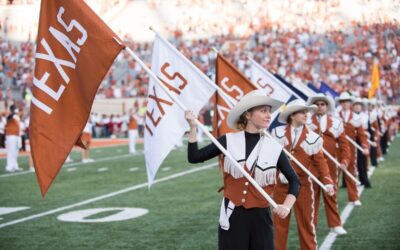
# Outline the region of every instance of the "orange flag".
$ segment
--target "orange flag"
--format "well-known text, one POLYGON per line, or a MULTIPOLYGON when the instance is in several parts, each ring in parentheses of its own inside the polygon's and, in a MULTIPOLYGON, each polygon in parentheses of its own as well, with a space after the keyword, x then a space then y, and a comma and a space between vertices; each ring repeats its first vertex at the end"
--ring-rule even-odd
POLYGON ((376 93, 380 86, 379 71, 379 64, 376 62, 374 62, 371 77, 371 86, 368 92, 368 99, 370 99, 374 97, 376 93))
POLYGON ((31 152, 42 196, 44 196, 60 169, 75 143, 80 145, 79 140, 80 135, 88 119, 92 104, 99 85, 116 57, 125 46, 107 25, 81 0, 56 0, 48 1, 42 0, 41 5, 35 65, 33 94, 31 106, 30 135, 31 152))
MULTIPOLYGON (((243 74, 239 72, 237 68, 229 62, 222 56, 219 53, 216 60, 216 84, 228 95, 237 101, 239 101, 244 95, 253 90, 257 89, 243 74)), ((219 137, 227 133, 236 131, 228 127, 226 123, 226 119, 230 110, 234 106, 230 102, 224 99, 224 97, 216 93, 214 98, 215 98, 214 112, 213 125, 213 133, 215 137, 219 137)))

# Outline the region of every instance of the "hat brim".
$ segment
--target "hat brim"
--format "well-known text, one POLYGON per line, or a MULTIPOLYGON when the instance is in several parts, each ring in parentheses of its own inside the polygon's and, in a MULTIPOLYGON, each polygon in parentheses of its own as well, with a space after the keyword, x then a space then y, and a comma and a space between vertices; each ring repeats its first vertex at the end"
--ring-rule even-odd
POLYGON ((314 105, 307 106, 299 105, 292 105, 294 106, 290 106, 283 110, 279 116, 278 120, 281 124, 282 123, 286 124, 287 122, 288 117, 292 114, 299 111, 305 110, 308 112, 314 111, 317 107, 314 105))
POLYGON ((227 124, 230 128, 237 129, 237 123, 241 115, 248 110, 254 107, 266 105, 271 107, 271 113, 275 112, 283 103, 268 96, 252 96, 248 98, 245 98, 245 97, 236 104, 231 110, 228 115, 227 120, 227 124))
POLYGON ((363 101, 353 101, 352 104, 353 106, 357 104, 359 104, 363 106, 364 107, 365 107, 369 104, 363 101))
POLYGON ((346 98, 348 97, 344 98, 337 98, 338 103, 339 102, 344 101, 348 101, 353 102, 354 100, 354 98, 350 97, 346 98))

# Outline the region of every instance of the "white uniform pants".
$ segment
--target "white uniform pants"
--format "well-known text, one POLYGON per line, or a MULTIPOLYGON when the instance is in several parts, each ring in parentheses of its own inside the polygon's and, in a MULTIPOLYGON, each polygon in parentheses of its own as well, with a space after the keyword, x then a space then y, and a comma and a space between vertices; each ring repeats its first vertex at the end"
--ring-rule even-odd
POLYGON ((128 131, 129 143, 129 153, 136 153, 136 142, 138 134, 138 130, 130 130, 128 131))
POLYGON ((19 136, 11 135, 7 135, 6 138, 7 161, 6 167, 6 171, 15 171, 19 170, 19 166, 17 161, 19 150, 19 144, 20 138, 19 136))

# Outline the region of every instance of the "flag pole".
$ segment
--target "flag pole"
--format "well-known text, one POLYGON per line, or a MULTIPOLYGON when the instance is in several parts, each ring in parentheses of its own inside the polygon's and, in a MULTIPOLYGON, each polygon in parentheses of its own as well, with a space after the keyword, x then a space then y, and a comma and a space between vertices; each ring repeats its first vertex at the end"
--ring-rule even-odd
POLYGON ((347 135, 346 134, 346 139, 355 147, 361 151, 365 151, 364 150, 360 145, 347 135))
POLYGON ((154 32, 155 35, 159 38, 170 48, 178 53, 181 58, 197 72, 205 81, 218 91, 218 93, 221 93, 223 97, 228 104, 230 103, 231 104, 236 102, 232 101, 233 98, 225 93, 220 87, 213 82, 212 82, 210 78, 209 78, 195 66, 194 66, 192 62, 184 56, 173 46, 164 38, 151 26, 150 25, 149 29, 154 32))
POLYGON ((336 158, 331 155, 328 151, 323 148, 323 153, 338 167, 343 170, 346 175, 357 184, 360 185, 361 183, 345 168, 341 167, 341 165, 336 158))
MULTIPOLYGON (((221 151, 227 157, 234 163, 234 165, 244 176, 260 193, 275 209, 278 205, 259 185, 239 164, 233 157, 204 126, 196 117, 195 121, 196 125, 200 127, 200 128, 211 140, 221 151)), ((149 69, 139 57, 137 57, 135 53, 128 47, 124 48, 128 53, 150 76, 164 91, 183 111, 186 111, 187 109, 178 99, 171 95, 169 90, 164 86, 154 73, 154 72, 149 69)))
POLYGON ((376 142, 372 141, 368 139, 368 143, 372 146, 370 147, 377 147, 377 146, 376 142))

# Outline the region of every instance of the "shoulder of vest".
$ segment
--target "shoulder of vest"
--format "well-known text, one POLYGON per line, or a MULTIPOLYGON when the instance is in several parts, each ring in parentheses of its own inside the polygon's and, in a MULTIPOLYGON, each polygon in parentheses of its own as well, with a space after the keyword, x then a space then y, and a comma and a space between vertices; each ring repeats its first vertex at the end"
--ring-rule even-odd
POLYGON ((280 139, 284 137, 285 135, 285 130, 286 126, 284 125, 285 126, 281 126, 274 128, 272 132, 273 136, 274 136, 280 139))
POLYGON ((341 119, 333 116, 329 116, 329 117, 332 121, 332 126, 334 129, 338 129, 342 124, 343 123, 341 119))
POLYGON ((307 135, 305 141, 310 145, 315 144, 319 141, 317 140, 321 140, 321 137, 316 133, 310 130, 308 130, 307 135))

